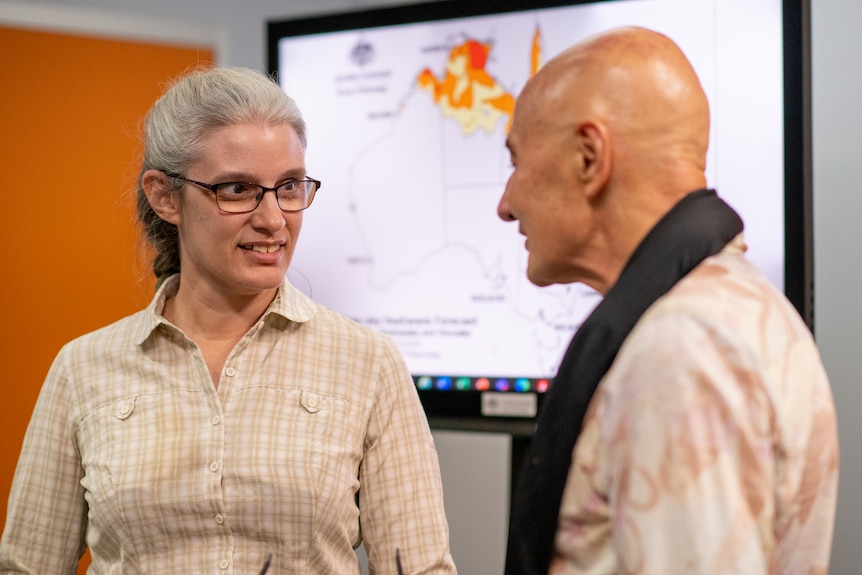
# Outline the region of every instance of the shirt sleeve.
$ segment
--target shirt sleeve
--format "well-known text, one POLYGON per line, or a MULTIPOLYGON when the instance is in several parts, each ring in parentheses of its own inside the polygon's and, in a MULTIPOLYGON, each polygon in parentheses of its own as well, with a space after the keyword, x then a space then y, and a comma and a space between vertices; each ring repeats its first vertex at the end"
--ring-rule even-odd
POLYGON ((43 385, 27 430, 11 488, 5 528, 0 546, 0 573, 19 573, 48 575, 75 574, 79 560, 85 549, 84 536, 86 527, 87 509, 81 480, 83 473, 75 442, 69 386, 63 367, 63 356, 62 352, 51 368, 43 385))
POLYGON ((391 340, 387 338, 373 411, 367 435, 365 456, 360 466, 360 526, 369 561, 370 573, 381 574, 396 574, 396 550, 399 554, 404 573, 419 574, 452 574, 456 572, 449 550, 448 529, 444 508, 441 477, 435 445, 414 385, 404 362, 391 340))

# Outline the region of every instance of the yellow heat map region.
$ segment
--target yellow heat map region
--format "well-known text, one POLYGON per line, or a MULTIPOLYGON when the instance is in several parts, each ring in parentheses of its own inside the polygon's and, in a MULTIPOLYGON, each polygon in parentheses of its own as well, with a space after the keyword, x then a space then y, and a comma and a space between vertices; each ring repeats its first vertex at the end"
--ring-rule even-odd
MULTIPOLYGON (((445 117, 451 117, 459 123, 463 134, 468 135, 480 128, 491 133, 501 118, 505 118, 507 134, 511 123, 516 99, 514 95, 503 88, 494 77, 487 72, 486 66, 493 45, 473 39, 469 39, 450 50, 442 79, 438 78, 427 68, 420 73, 417 79, 417 87, 429 92, 445 117)), ((530 54, 530 78, 534 75, 542 65, 542 57, 540 43, 540 32, 538 27, 533 36, 530 54)))

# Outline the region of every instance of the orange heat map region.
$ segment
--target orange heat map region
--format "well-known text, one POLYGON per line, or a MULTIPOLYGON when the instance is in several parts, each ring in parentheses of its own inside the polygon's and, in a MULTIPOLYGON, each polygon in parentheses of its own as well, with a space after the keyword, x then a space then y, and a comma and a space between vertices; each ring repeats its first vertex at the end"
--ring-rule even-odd
MULTIPOLYGON (((491 133, 501 118, 506 118, 506 128, 507 134, 511 124, 516 99, 514 95, 503 88, 494 77, 487 72, 486 66, 493 45, 473 39, 469 39, 450 50, 443 77, 439 79, 427 68, 420 73, 417 79, 418 87, 429 92, 445 116, 451 117, 459 123, 464 134, 471 134, 479 128, 491 133)), ((540 33, 538 29, 534 32, 530 54, 530 77, 534 76, 542 64, 542 59, 540 43, 540 33)))

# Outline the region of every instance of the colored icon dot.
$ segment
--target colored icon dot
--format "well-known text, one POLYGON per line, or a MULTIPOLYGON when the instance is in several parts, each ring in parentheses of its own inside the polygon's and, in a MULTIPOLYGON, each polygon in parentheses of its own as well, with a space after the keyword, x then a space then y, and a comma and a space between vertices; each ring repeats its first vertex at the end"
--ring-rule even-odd
POLYGON ((549 383, 550 382, 546 379, 539 379, 536 383, 536 389, 539 393, 543 393, 547 391, 549 383))
POLYGON ((432 387, 432 379, 427 376, 421 376, 417 381, 417 388, 421 390, 430 390, 432 387))
POLYGON ((515 391, 520 392, 529 392, 531 387, 529 379, 525 378, 517 378, 514 383, 514 387, 515 391))
POLYGON ((504 378, 500 378, 495 381, 495 389, 502 392, 510 390, 510 383, 508 379, 504 378))
POLYGON ((475 383, 475 389, 479 391, 487 391, 490 387, 490 381, 486 378, 478 378, 475 383))
POLYGON ((470 378, 466 377, 460 377, 456 380, 455 385, 456 389, 462 391, 466 391, 470 389, 470 378))
POLYGON ((436 389, 441 390, 447 390, 451 389, 452 385, 452 381, 450 377, 438 377, 436 381, 436 389))

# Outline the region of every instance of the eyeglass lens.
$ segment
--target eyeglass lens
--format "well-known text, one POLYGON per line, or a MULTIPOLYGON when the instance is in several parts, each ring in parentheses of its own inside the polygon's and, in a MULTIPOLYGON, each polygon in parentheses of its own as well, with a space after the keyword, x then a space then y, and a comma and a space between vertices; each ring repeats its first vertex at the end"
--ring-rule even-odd
MULTIPOLYGON (((264 194, 272 189, 266 189, 259 185, 248 183, 226 183, 215 186, 216 199, 220 208, 227 212, 246 212, 254 210, 261 201, 264 194)), ((300 211, 305 209, 310 205, 317 188, 316 180, 299 180, 285 183, 274 189, 279 207, 284 211, 300 211)))

